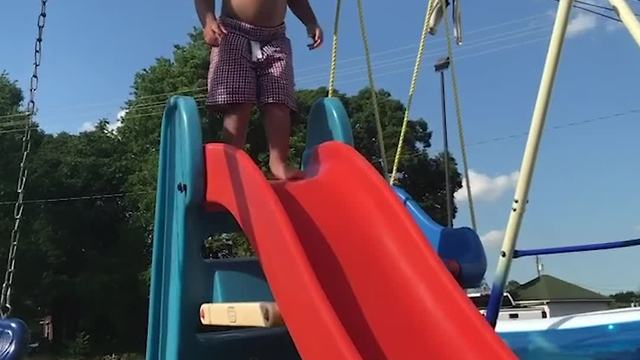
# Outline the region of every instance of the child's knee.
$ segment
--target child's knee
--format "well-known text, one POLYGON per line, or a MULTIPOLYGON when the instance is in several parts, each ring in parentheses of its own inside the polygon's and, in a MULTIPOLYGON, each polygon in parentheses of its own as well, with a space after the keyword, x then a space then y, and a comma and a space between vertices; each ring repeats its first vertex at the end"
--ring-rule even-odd
POLYGON ((270 104, 264 104, 263 110, 266 116, 272 118, 285 118, 290 116, 290 108, 284 104, 272 103, 270 104))
POLYGON ((223 111, 226 118, 230 116, 236 118, 240 120, 248 120, 250 116, 253 105, 248 103, 244 103, 240 104, 234 104, 225 106, 223 111))

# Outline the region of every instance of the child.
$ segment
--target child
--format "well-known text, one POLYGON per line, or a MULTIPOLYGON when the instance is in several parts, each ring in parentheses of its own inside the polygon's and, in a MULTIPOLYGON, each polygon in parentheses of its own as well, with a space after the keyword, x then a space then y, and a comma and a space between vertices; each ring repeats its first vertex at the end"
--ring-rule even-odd
POLYGON ((285 33, 284 20, 288 6, 305 27, 313 42, 308 45, 309 49, 317 49, 323 41, 323 33, 307 0, 223 0, 220 19, 214 15, 215 0, 195 0, 196 10, 203 27, 204 40, 212 47, 210 58, 207 105, 210 110, 224 113, 223 132, 227 143, 240 148, 244 147, 251 109, 257 104, 261 109, 265 124, 265 131, 269 145, 269 164, 272 174, 279 179, 293 179, 301 177, 301 171, 288 165, 290 128, 290 110, 296 110, 294 90, 291 44, 285 33))

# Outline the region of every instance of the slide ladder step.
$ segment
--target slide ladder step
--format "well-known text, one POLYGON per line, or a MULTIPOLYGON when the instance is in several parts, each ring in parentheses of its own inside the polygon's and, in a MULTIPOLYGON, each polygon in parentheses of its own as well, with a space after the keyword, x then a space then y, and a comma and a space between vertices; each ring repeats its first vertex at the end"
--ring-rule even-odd
POLYGON ((276 302, 230 302, 228 303, 206 303, 201 305, 200 310, 200 320, 203 325, 249 327, 260 327, 265 328, 283 326, 284 322, 276 302))

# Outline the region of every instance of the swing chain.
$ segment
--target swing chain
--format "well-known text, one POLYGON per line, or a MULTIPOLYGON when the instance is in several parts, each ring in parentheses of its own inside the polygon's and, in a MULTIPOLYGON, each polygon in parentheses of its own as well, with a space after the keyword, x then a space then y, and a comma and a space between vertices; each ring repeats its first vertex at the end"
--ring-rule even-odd
POLYGON ((12 309, 11 304, 11 288, 15 271, 15 264, 18 242, 20 235, 20 224, 24 207, 23 201, 24 195, 24 190, 27 179, 27 171, 26 164, 31 146, 31 132, 34 116, 36 109, 35 97, 39 83, 38 71, 41 63, 43 34, 46 18, 46 10, 47 0, 41 0, 41 10, 37 20, 38 34, 35 42, 34 51, 34 66, 33 73, 30 80, 30 95, 26 111, 27 118, 25 125, 24 134, 22 140, 22 154, 16 192, 18 194, 14 209, 14 226, 11 233, 10 246, 7 261, 7 269, 6 271, 0 299, 0 316, 5 319, 10 313, 12 309))

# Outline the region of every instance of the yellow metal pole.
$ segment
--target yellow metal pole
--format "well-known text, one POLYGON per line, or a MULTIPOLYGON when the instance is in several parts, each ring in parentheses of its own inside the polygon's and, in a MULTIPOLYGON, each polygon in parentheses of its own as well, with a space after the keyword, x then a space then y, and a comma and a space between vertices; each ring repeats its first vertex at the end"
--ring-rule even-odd
POLYGON ((636 16, 631 8, 625 0, 609 0, 609 1, 618 15, 620 19, 635 40, 640 47, 640 22, 636 16))
POLYGON ((517 239, 528 198, 528 194, 544 126, 559 61, 561 54, 573 0, 559 0, 557 12, 537 98, 532 117, 531 124, 511 211, 507 226, 489 302, 486 315, 490 325, 495 326, 499 312, 502 296, 509 272, 517 239))

